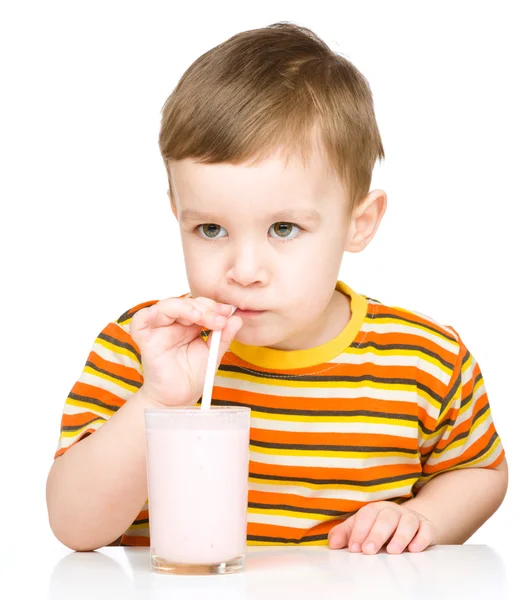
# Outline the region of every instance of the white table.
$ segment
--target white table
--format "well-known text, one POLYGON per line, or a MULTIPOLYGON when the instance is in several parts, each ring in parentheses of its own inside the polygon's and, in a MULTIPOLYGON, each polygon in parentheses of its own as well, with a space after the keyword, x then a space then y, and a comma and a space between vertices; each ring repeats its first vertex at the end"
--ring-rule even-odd
POLYGON ((439 546, 418 554, 389 555, 384 552, 371 556, 350 553, 345 550, 330 550, 325 547, 249 547, 245 572, 235 574, 207 576, 180 576, 151 573, 148 549, 111 547, 88 553, 74 553, 63 547, 44 553, 34 549, 19 556, 3 552, 0 570, 0 599, 24 598, 54 600, 120 600, 124 599, 177 600, 274 600, 311 599, 416 600, 467 600, 476 598, 496 600, 530 598, 529 588, 517 590, 509 584, 504 555, 487 546, 479 545, 439 546))

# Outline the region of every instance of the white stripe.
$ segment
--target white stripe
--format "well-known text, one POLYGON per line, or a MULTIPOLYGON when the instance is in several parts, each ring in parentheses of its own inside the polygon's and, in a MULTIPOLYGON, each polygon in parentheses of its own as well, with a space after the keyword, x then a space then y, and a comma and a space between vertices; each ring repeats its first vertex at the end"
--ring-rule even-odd
POLYGON ((251 416, 251 427, 258 429, 274 431, 299 432, 311 433, 316 432, 341 433, 372 433, 376 434, 398 436, 410 439, 416 439, 418 436, 418 430, 416 426, 409 427, 396 425, 391 425, 384 423, 377 423, 346 421, 335 422, 315 421, 310 422, 302 421, 285 421, 264 419, 251 416))
POLYGON ((462 371, 462 384, 465 385, 472 379, 474 375, 473 371, 477 363, 473 356, 469 360, 469 362, 468 367, 462 371))
POLYGON ((374 332, 379 334, 400 333, 422 337, 429 340, 455 355, 458 353, 458 349, 459 347, 457 342, 452 342, 425 329, 420 326, 419 327, 395 322, 385 323, 380 323, 368 320, 364 323, 360 331, 374 332))
MULTIPOLYGON (((388 307, 393 308, 401 311, 405 313, 406 317, 410 315, 418 317, 426 321, 434 326, 444 330, 450 337, 456 339, 456 334, 454 330, 450 327, 439 322, 432 317, 421 312, 413 310, 411 310, 396 306, 388 307)), ((381 306, 386 309, 385 305, 370 303, 372 307, 373 306, 381 306)), ((374 309, 371 310, 374 312, 374 309)), ((399 318, 398 316, 395 318, 399 318)))
MULTIPOLYGON (((414 383, 406 389, 399 389, 375 388, 367 386, 357 387, 351 387, 355 384, 345 382, 345 386, 335 387, 318 387, 312 382, 299 382, 293 387, 253 381, 217 375, 215 379, 215 385, 228 389, 239 390, 267 395, 297 398, 302 397, 310 399, 315 398, 344 398, 348 399, 363 398, 368 398, 392 401, 411 402, 416 404, 416 392, 414 383)), ((283 379, 276 376, 272 379, 283 379)))
POLYGON ((272 514, 271 512, 257 513, 249 511, 248 514, 248 523, 254 523, 302 529, 304 530, 312 528, 321 523, 325 519, 299 518, 272 514))
MULTIPOLYGON (((485 387, 483 384, 478 387, 471 400, 469 400, 466 410, 459 414, 453 427, 457 427, 471 417, 475 407, 475 403, 477 398, 481 397, 482 394, 485 393, 485 387)), ((463 400, 464 399, 460 397, 456 403, 456 408, 460 409, 460 405, 463 400)))
POLYGON ((140 365, 136 359, 134 359, 129 355, 119 353, 106 347, 99 341, 94 344, 92 349, 96 354, 106 361, 134 369, 137 373, 141 373, 140 365))
POLYGON ((362 365, 369 363, 378 366, 410 367, 418 369, 440 380, 443 384, 447 385, 451 378, 451 374, 449 374, 440 367, 427 360, 422 358, 418 351, 412 350, 412 354, 389 355, 383 355, 372 352, 365 351, 361 352, 353 352, 347 351, 332 360, 333 363, 345 364, 362 365))
POLYGON ((257 483, 253 481, 249 481, 249 490, 261 492, 271 492, 277 494, 284 494, 315 498, 332 499, 361 502, 368 502, 393 499, 409 494, 412 488, 413 483, 390 489, 384 489, 372 492, 344 489, 325 488, 317 489, 295 485, 275 485, 263 483, 257 483))
POLYGON ((436 403, 436 401, 432 399, 431 402, 425 396, 421 396, 419 392, 417 399, 418 407, 424 409, 427 415, 436 421, 439 419, 440 411, 440 404, 436 403), (435 404, 430 403, 434 402, 435 404))
POLYGON ((355 458, 299 455, 268 454, 252 451, 250 453, 250 460, 262 464, 289 466, 334 468, 361 469, 387 465, 408 464, 415 465, 419 464, 418 458, 413 457, 391 456, 368 458, 355 458))
POLYGON ((477 463, 473 464, 473 468, 484 468, 489 466, 496 461, 502 452, 503 448, 502 444, 498 440, 498 446, 490 456, 486 457, 477 463))
MULTIPOLYGON (((89 409, 88 407, 70 404, 70 400, 65 403, 63 413, 69 415, 74 415, 89 411, 97 416, 107 420, 112 416, 105 412, 103 412, 99 406, 91 404, 89 409)), ((101 424, 91 424, 90 427, 97 427, 101 424)), ((71 400, 74 402, 79 402, 76 400, 71 400)))

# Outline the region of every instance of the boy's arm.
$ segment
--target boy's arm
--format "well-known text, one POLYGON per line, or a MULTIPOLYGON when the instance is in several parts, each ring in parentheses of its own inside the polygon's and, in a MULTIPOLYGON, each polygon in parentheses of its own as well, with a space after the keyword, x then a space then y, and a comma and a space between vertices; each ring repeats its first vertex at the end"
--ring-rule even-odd
POLYGON ((439 474, 424 485, 413 499, 404 502, 401 506, 421 514, 434 524, 437 535, 437 544, 462 544, 489 519, 502 503, 508 484, 508 469, 506 459, 497 468, 469 468, 459 469, 439 474))
POLYGON ((96 431, 70 448, 66 453, 55 460, 49 473, 46 490, 49 518, 53 533, 64 544, 74 550, 93 550, 113 542, 131 525, 147 499, 147 487, 144 410, 150 403, 140 389, 103 425, 96 431))

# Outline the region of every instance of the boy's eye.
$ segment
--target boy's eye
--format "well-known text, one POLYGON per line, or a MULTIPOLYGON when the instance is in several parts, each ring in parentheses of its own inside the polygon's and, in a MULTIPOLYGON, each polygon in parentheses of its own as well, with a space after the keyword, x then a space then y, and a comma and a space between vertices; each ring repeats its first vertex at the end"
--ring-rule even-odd
POLYGON ((279 222, 271 225, 270 231, 273 237, 284 239, 291 239, 294 237, 291 233, 296 233, 301 230, 298 226, 292 223, 283 222, 279 222))
POLYGON ((218 235, 222 230, 226 232, 223 227, 216 224, 208 223, 210 224, 203 224, 198 227, 198 231, 202 237, 210 239, 216 239, 220 237, 225 237, 218 235))
MULTIPOLYGON (((300 232, 300 228, 296 224, 285 222, 277 222, 270 227, 269 232, 271 236, 277 239, 283 239, 287 240, 292 239, 300 232)), ((222 226, 212 223, 198 225, 197 229, 201 237, 212 240, 219 239, 228 235, 226 230, 222 226)))

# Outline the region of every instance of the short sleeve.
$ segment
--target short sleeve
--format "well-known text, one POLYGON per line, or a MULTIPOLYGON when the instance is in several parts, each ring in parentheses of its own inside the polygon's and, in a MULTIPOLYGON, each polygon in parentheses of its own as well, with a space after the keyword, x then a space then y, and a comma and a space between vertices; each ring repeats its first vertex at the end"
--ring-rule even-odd
POLYGON ((141 360, 139 349, 131 338, 128 324, 134 312, 129 311, 116 321, 108 324, 101 332, 94 342, 82 372, 68 395, 64 405, 61 423, 60 437, 55 455, 56 459, 78 442, 98 429, 132 396, 139 390, 143 383, 141 360))
POLYGON ((456 332, 450 328, 455 333, 458 345, 454 364, 448 384, 440 401, 440 405, 437 419, 428 427, 423 426, 419 428, 420 436, 419 442, 422 467, 422 474, 414 487, 414 493, 436 475, 446 471, 471 467, 494 468, 500 464, 504 457, 504 450, 493 421, 491 410, 483 376, 479 365, 456 332))

